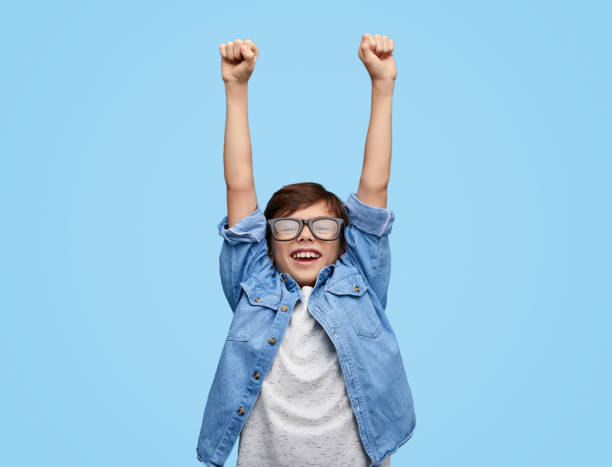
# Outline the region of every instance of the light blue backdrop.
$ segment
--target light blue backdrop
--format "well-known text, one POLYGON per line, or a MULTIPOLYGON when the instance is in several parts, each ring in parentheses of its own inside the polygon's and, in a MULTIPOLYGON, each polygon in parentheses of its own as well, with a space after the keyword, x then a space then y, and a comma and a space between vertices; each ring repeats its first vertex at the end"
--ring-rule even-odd
MULTIPOLYGON (((3 466, 198 466, 195 449, 205 402, 232 315, 218 279, 219 238, 216 227, 226 210, 222 160, 226 97, 220 75, 219 44, 238 38, 254 40, 261 52, 249 86, 249 114, 256 183, 261 208, 281 185, 301 181, 318 181, 344 199, 357 188, 370 109, 370 81, 356 53, 362 32, 386 34, 394 40, 398 73, 393 106, 393 161, 388 205, 397 215, 391 239, 393 264, 387 312, 397 334, 415 401, 417 426, 414 437, 391 458, 395 466, 610 466, 612 253, 610 8, 595 2, 306 2, 59 2, 5 4, 0 22, 2 61, 0 192, 2 231, 0 291, 1 439, 3 466)), ((227 465, 235 465, 237 442, 227 465)))

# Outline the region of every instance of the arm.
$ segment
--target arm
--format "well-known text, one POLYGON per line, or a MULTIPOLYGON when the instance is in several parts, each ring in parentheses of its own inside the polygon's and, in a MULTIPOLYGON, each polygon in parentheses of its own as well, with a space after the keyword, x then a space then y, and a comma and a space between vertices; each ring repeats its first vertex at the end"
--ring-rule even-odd
POLYGON ((394 81, 376 81, 372 80, 372 106, 369 126, 365 146, 363 166, 358 191, 358 198, 367 204, 386 209, 387 201, 387 188, 390 176, 392 136, 392 102, 394 86, 394 81))
POLYGON ((222 61, 222 76, 225 86, 227 108, 224 145, 224 173, 226 184, 227 208, 228 213, 218 225, 219 235, 224 238, 219 259, 221 282, 225 294, 232 311, 236 309, 241 293, 241 282, 270 265, 265 237, 266 229, 266 218, 258 207, 253 176, 251 147, 248 123, 247 102, 248 80, 253 70, 258 53, 257 47, 249 40, 244 42, 237 40, 220 46, 222 61))
POLYGON ((391 262, 389 238, 395 218, 393 211, 389 209, 369 205, 360 200, 355 194, 351 192, 344 206, 350 221, 344 232, 349 260, 363 275, 380 301, 383 307, 386 307, 387 293, 390 278, 391 262))
POLYGON ((395 80, 397 73, 392 53, 393 49, 393 41, 384 36, 364 34, 359 49, 359 55, 370 75, 372 84, 371 116, 365 146, 363 166, 357 195, 360 200, 369 205, 386 209, 387 201, 387 188, 390 176, 392 137, 392 102, 395 80))
POLYGON ((228 227, 232 226, 252 212, 257 208, 257 201, 253 175, 251 145, 248 122, 248 80, 253 70, 258 53, 257 47, 249 40, 243 42, 239 40, 220 45, 220 50, 222 58, 222 77, 225 85, 226 99, 226 120, 224 144, 224 173, 226 184, 226 191, 228 218, 228 227))
POLYGON ((394 61, 391 55, 394 43, 384 36, 364 34, 359 49, 359 56, 370 74, 372 81, 372 105, 370 122, 366 141, 363 166, 357 194, 350 194, 345 206, 351 224, 345 228, 345 237, 350 260, 363 274, 384 308, 386 304, 391 265, 389 237, 394 221, 394 213, 387 208, 387 188, 390 175, 392 98, 396 74, 394 61))
POLYGON ((224 238, 219 259, 219 268, 222 288, 232 310, 235 311, 242 292, 241 284, 253 275, 261 273, 274 267, 268 255, 267 243, 265 238, 266 232, 266 218, 258 207, 254 212, 241 219, 234 226, 228 227, 228 216, 224 217, 218 225, 219 235, 224 238))

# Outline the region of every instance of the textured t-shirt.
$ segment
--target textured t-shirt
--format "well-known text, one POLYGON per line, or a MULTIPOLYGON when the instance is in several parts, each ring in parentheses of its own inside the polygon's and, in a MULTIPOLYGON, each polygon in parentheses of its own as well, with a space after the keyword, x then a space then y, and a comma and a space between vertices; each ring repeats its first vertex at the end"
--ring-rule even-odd
MULTIPOLYGON (((344 379, 335 348, 325 331, 307 309, 308 299, 313 288, 305 285, 301 290, 301 299, 294 308, 274 361, 262 384, 259 395, 240 433, 237 467, 297 467, 306 466, 367 467, 372 464, 360 440, 357 422, 350 403, 344 379)), ((390 466, 390 455, 383 460, 382 466, 390 466)))

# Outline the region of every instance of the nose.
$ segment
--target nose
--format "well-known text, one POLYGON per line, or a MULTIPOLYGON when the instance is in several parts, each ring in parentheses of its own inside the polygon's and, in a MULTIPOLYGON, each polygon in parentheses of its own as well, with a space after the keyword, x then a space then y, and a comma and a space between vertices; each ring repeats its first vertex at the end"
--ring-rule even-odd
POLYGON ((299 235, 297 239, 299 241, 306 241, 308 240, 313 241, 315 237, 307 224, 304 224, 303 228, 299 235))

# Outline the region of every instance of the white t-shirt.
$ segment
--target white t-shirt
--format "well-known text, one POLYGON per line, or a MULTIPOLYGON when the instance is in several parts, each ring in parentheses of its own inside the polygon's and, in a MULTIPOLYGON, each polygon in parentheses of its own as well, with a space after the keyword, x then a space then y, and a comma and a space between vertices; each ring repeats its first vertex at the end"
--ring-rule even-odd
MULTIPOLYGON (((325 331, 307 309, 307 302, 313 288, 305 285, 301 290, 301 299, 294 308, 274 361, 262 384, 260 393, 240 433, 237 467, 293 467, 310 466, 367 467, 372 464, 360 440, 357 422, 351 406, 335 348, 325 331)), ((381 464, 385 467, 390 466, 390 455, 381 464)))

